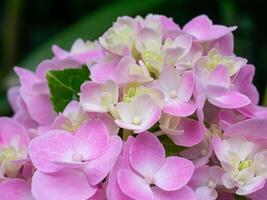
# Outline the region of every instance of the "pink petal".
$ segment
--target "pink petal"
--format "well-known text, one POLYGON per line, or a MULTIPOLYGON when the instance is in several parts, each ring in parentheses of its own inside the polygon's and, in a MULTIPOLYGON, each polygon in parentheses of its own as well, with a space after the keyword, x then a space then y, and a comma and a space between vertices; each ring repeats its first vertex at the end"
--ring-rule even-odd
POLYGON ((168 135, 176 145, 187 146, 192 146, 197 144, 201 142, 203 138, 205 131, 205 129, 203 125, 196 121, 188 118, 183 118, 179 124, 177 129, 184 132, 181 134, 174 134, 168 135))
POLYGON ((91 70, 91 77, 94 82, 99 83, 103 83, 107 81, 111 80, 115 81, 115 74, 118 61, 116 60, 112 61, 103 63, 99 63, 95 65, 94 66, 91 70))
POLYGON ((118 183, 123 193, 134 199, 140 199, 153 200, 153 193, 148 183, 146 183, 144 179, 135 174, 130 170, 125 169, 121 169, 118 173, 118 183))
POLYGON ((181 188, 186 185, 191 178, 193 174, 194 170, 194 166, 192 162, 186 159, 180 157, 176 157, 172 156, 167 158, 164 164, 155 175, 155 185, 166 191, 172 191, 177 190, 181 188))
MULTIPOLYGON (((110 174, 108 177, 108 184, 106 190, 107 199, 112 200, 134 200, 122 192, 118 184, 117 177, 118 170, 122 169, 124 166, 123 167, 124 162, 122 158, 119 158, 117 162, 110 173, 110 174)), ((125 150, 125 148, 123 149, 125 150)), ((129 143, 129 140, 128 141, 129 143)))
POLYGON ((252 200, 265 200, 267 195, 267 184, 265 184, 263 188, 250 195, 250 196, 252 200))
POLYGON ((227 27, 219 25, 213 25, 211 20, 205 15, 201 15, 199 16, 194 18, 183 27, 183 31, 194 36, 199 42, 211 41, 219 38, 231 32, 237 28, 235 27, 227 27))
POLYGON ((83 160, 91 160, 96 158, 104 154, 104 153, 107 149, 110 142, 109 140, 110 138, 109 134, 103 122, 99 120, 91 120, 79 128, 75 135, 73 146, 75 153, 79 153, 83 156, 83 160))
POLYGON ((258 104, 259 100, 259 92, 258 92, 256 87, 252 83, 255 72, 255 67, 252 65, 247 65, 243 67, 237 72, 233 80, 234 89, 235 88, 241 93, 245 95, 250 98, 251 102, 254 104, 258 104))
POLYGON ((162 144, 160 142, 157 138, 156 136, 155 136, 151 133, 145 132, 147 133, 142 133, 137 136, 134 141, 131 147, 130 152, 129 159, 132 167, 139 173, 145 177, 150 177, 148 178, 154 177, 155 174, 160 168, 163 164, 165 159, 165 151, 162 144))
POLYGON ((211 178, 209 175, 209 171, 210 167, 208 165, 204 165, 196 168, 192 177, 189 183, 189 186, 193 188, 194 190, 199 187, 201 186, 205 186, 208 185, 209 182, 211 178))
POLYGON ((45 79, 47 72, 51 70, 57 70, 59 68, 54 61, 50 60, 45 60, 41 62, 37 67, 36 71, 36 75, 41 79, 45 79))
POLYGON ((33 163, 35 167, 39 170, 43 172, 49 173, 57 171, 63 168, 63 166, 59 166, 51 161, 71 161, 71 157, 73 153, 73 149, 72 145, 73 141, 73 135, 65 131, 61 130, 53 130, 48 132, 47 133, 37 137, 32 140, 29 145, 28 152, 33 163))
POLYGON ((157 200, 191 200, 195 200, 195 196, 193 191, 190 187, 186 186, 184 186, 184 187, 178 190, 174 191, 169 191, 167 192, 157 187, 153 187, 152 190, 154 194, 154 199, 157 200))
POLYGON ((228 92, 228 88, 223 87, 216 85, 208 85, 206 88, 206 92, 209 97, 210 98, 214 98, 219 97, 224 95, 228 92))
POLYGON ((255 192, 263 188, 265 184, 265 178, 261 177, 256 177, 253 182, 237 189, 236 194, 241 195, 247 195, 255 192))
POLYGON ((216 199, 218 195, 217 191, 214 189, 210 188, 206 186, 202 186, 202 187, 197 188, 195 192, 196 199, 199 200, 216 200, 216 199))
POLYGON ((179 89, 178 95, 180 100, 187 102, 185 101, 189 101, 192 96, 193 90, 194 90, 194 86, 195 82, 194 81, 194 77, 193 72, 189 71, 183 74, 182 79, 180 85, 181 83, 181 87, 179 89))
POLYGON ((134 131, 136 133, 140 133, 146 131, 150 128, 160 119, 161 113, 161 108, 158 106, 156 106, 153 113, 152 114, 147 120, 144 120, 143 125, 134 131))
POLYGON ((221 161, 224 160, 224 151, 223 147, 224 148, 221 140, 218 136, 214 136, 212 140, 212 144, 214 152, 219 160, 221 161))
POLYGON ((61 199, 68 200, 76 200, 87 199, 94 195, 96 191, 96 188, 89 185, 86 178, 82 172, 74 169, 65 169, 51 174, 47 174, 37 171, 34 175, 32 181, 32 192, 34 197, 39 200, 57 200, 61 199))
POLYGON ((25 102, 30 115, 35 121, 42 125, 47 125, 52 123, 56 116, 53 106, 51 102, 50 97, 51 96, 43 94, 37 95, 32 95, 24 94, 23 99, 25 102))
POLYGON ((61 48, 57 45, 53 45, 52 48, 52 50, 55 56, 61 59, 62 59, 68 55, 69 53, 61 48))
POLYGON ((221 55, 230 56, 234 55, 233 54, 234 44, 233 34, 231 33, 228 34, 216 40, 209 43, 208 46, 207 52, 214 48, 218 50, 221 55))
POLYGON ((21 146, 22 145, 28 146, 27 145, 29 141, 29 137, 28 134, 26 130, 23 126, 13 119, 12 118, 4 117, 0 117, 0 144, 10 144, 15 135, 19 136, 21 146))
POLYGON ((195 111, 196 109, 196 105, 195 103, 191 101, 187 102, 183 102, 179 100, 172 100, 168 102, 167 102, 164 107, 163 110, 164 112, 169 114, 172 115, 180 117, 184 117, 192 115, 195 111))
POLYGON ((34 200, 31 193, 30 186, 25 180, 21 179, 9 179, 0 183, 0 199, 3 200, 34 200))
POLYGON ((226 130, 224 134, 227 137, 238 133, 247 138, 247 139, 251 139, 255 140, 260 139, 266 139, 267 135, 266 136, 267 130, 267 119, 249 119, 235 124, 231 126, 227 129, 226 130))
POLYGON ((250 102, 249 98, 244 95, 241 94, 237 92, 232 91, 228 91, 227 93, 222 96, 219 97, 209 98, 208 99, 210 103, 221 108, 229 108, 227 109, 238 108, 243 107, 249 104, 250 102))
POLYGON ((230 84, 230 78, 228 70, 226 66, 220 64, 212 71, 207 80, 208 81, 208 85, 215 85, 227 88, 229 88, 230 84))
POLYGON ((114 166, 117 160, 122 148, 122 140, 117 136, 113 136, 112 135, 110 144, 106 152, 100 157, 88 163, 84 168, 84 172, 90 184, 95 185, 97 184, 105 178, 114 166))

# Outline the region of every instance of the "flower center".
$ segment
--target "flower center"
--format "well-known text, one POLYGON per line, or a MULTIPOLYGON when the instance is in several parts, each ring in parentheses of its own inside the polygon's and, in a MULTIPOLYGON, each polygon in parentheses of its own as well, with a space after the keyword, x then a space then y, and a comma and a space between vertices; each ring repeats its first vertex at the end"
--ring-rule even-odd
POLYGON ((155 180, 153 177, 145 177, 145 182, 150 185, 154 184, 155 180))
POLYGON ((201 150, 200 148, 200 154, 203 156, 207 155, 208 151, 206 149, 202 148, 201 150))
POLYGON ((144 63, 149 71, 150 73, 154 74, 158 74, 161 70, 161 66, 163 62, 164 58, 163 55, 162 55, 158 53, 147 50, 145 50, 142 55, 142 56, 144 63))
POLYGON ((143 86, 133 85, 134 86, 127 85, 129 86, 124 95, 123 96, 123 100, 121 101, 131 103, 137 95, 138 96, 144 94, 148 94, 152 91, 150 89, 143 86))
POLYGON ((15 148, 11 146, 7 146, 9 147, 5 147, 1 150, 0 151, 0 164, 3 161, 11 161, 16 159, 17 157, 17 153, 15 148))
POLYGON ((248 168, 252 166, 252 160, 248 159, 246 160, 245 160, 241 162, 240 163, 238 169, 240 171, 248 168))
POLYGON ((169 93, 170 98, 174 98, 173 99, 177 97, 178 95, 177 91, 175 90, 171 90, 169 93))
POLYGON ((83 155, 79 153, 73 153, 72 158, 73 161, 76 162, 82 162, 83 160, 83 155))
POLYGON ((217 184, 216 183, 214 180, 210 180, 208 184, 208 187, 213 188, 215 188, 217 184))
POLYGON ((141 121, 140 117, 136 116, 134 118, 133 116, 132 123, 135 125, 140 125, 141 121))

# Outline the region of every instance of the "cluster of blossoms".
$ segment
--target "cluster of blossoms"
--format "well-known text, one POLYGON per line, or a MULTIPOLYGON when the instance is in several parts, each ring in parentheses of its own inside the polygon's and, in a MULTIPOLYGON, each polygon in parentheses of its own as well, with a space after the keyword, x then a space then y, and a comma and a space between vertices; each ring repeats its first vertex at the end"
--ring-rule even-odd
POLYGON ((263 189, 267 176, 267 109, 258 105, 259 95, 252 81, 255 67, 247 63, 246 59, 236 56, 233 52, 233 31, 237 28, 216 25, 205 15, 198 16, 181 28, 169 18, 159 15, 149 15, 144 18, 119 17, 112 27, 94 42, 77 39, 69 52, 55 45, 52 49, 54 56, 51 60, 46 60, 40 63, 35 73, 16 66, 15 71, 19 78, 20 86, 9 89, 8 97, 15 114, 12 118, 0 117, 0 200, 7 200, 146 200, 233 200, 239 195, 254 200, 265 200, 267 188, 263 189), (50 71, 60 71, 70 68, 78 69, 86 65, 90 71, 90 80, 84 82, 80 87, 79 99, 69 100, 63 112, 56 113, 53 107, 51 91, 45 74, 50 71))

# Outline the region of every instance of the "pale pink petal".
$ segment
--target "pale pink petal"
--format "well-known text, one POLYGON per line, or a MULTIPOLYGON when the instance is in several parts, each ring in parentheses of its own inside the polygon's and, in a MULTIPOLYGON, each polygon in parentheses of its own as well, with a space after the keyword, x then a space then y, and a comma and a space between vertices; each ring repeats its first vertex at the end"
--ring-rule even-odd
POLYGON ((243 94, 250 98, 251 102, 254 104, 258 104, 259 100, 259 92, 258 92, 256 87, 255 87, 252 82, 255 74, 255 67, 252 65, 246 65, 239 70, 233 79, 233 87, 237 89, 237 91, 238 91, 243 94))
POLYGON ((236 192, 236 194, 241 195, 247 195, 257 191, 263 188, 265 184, 265 178, 263 177, 255 177, 252 183, 246 185, 242 187, 239 187, 236 192))
POLYGON ((155 185, 166 191, 172 191, 177 190, 181 188, 186 185, 191 178, 193 174, 194 170, 194 166, 192 162, 188 160, 181 157, 176 157, 172 156, 167 158, 164 164, 155 175, 155 185))
POLYGON ((177 129, 184 132, 181 134, 168 134, 168 135, 176 145, 187 146, 192 146, 197 144, 200 143, 203 138, 205 131, 205 130, 204 126, 200 123, 194 120, 187 118, 183 118, 179 124, 177 129))
POLYGON ((249 98, 244 95, 243 95, 240 93, 232 91, 228 91, 228 92, 223 95, 224 96, 214 97, 208 98, 209 102, 212 104, 221 108, 229 108, 227 109, 238 108, 243 107, 249 104, 250 102, 249 98))
POLYGON ((94 159, 104 154, 107 149, 110 142, 110 137, 108 132, 103 122, 99 120, 91 120, 79 128, 75 135, 73 146, 75 153, 77 153, 83 156, 83 161, 90 160, 94 159))
POLYGON ((231 189, 235 187, 236 186, 234 181, 231 176, 227 173, 225 173, 222 177, 222 181, 223 185, 228 189, 231 189))
POLYGON ((194 36, 197 40, 197 41, 202 42, 211 41, 217 39, 226 35, 236 29, 236 27, 229 27, 218 25, 213 25, 211 20, 205 15, 201 15, 194 18, 183 27, 183 31, 194 36))
POLYGON ((33 163, 36 168, 41 171, 49 173, 57 171, 63 168, 63 166, 59 166, 51 161, 67 161, 72 161, 73 147, 72 145, 73 141, 73 135, 65 131, 61 130, 52 130, 47 133, 37 137, 32 140, 29 145, 28 152, 33 163))
POLYGON ((112 80, 115 81, 115 75, 116 70, 115 70, 117 66, 118 60, 114 60, 114 61, 102 63, 99 63, 93 66, 93 68, 91 70, 91 77, 94 82, 99 83, 104 83, 104 82, 112 80))
MULTIPOLYGON (((122 169, 123 168, 125 163, 123 159, 120 157, 115 165, 111 171, 109 176, 108 177, 108 182, 106 190, 107 199, 112 200, 134 200, 122 192, 119 185, 117 180, 117 176, 118 170, 122 169)), ((126 150, 127 148, 124 148, 124 152, 126 150)), ((127 142, 128 144, 129 142, 129 138, 127 142)), ((124 146, 127 147, 127 145, 124 146)))
POLYGON ((118 183, 123 193, 130 197, 134 199, 140 199, 153 200, 153 193, 148 183, 144 182, 146 181, 140 177, 136 174, 131 171, 132 170, 120 169, 118 173, 118 183))
POLYGON ((29 136, 27 130, 20 124, 15 120, 11 118, 5 117, 0 117, 0 144, 10 144, 12 140, 15 136, 19 136, 20 144, 26 146, 29 142, 29 136))
POLYGON ((266 139, 267 135, 266 136, 267 130, 267 119, 249 119, 235 124, 231 126, 227 129, 226 130, 224 134, 227 137, 238 133, 247 138, 247 139, 251 139, 255 140, 260 139, 266 139))
POLYGON ((161 188, 155 187, 153 187, 152 190, 154 194, 154 200, 195 200, 195 196, 193 191, 190 187, 186 186, 184 186, 184 187, 178 190, 174 191, 167 191, 169 192, 159 189, 161 188))
POLYGON ((161 113, 161 108, 157 106, 152 114, 148 119, 144 120, 144 121, 141 127, 137 128, 134 132, 136 133, 140 133, 146 131, 150 128, 160 119, 161 113))
POLYGON ((228 88, 223 87, 215 85, 208 85, 206 88, 206 92, 208 96, 209 99, 211 99, 223 96, 223 95, 227 94, 228 90, 229 92, 228 88))
POLYGON ((0 183, 0 199, 3 200, 34 200, 34 198, 32 196, 31 191, 30 184, 25 181, 26 180, 20 179, 9 179, 5 181, 0 183))
POLYGON ((80 103, 83 108, 85 111, 96 112, 105 112, 106 110, 102 108, 99 104, 100 101, 101 85, 93 82, 91 81, 86 81, 88 82, 84 82, 81 86, 80 103))
POLYGON ((234 46, 234 41, 233 34, 231 33, 228 34, 222 37, 207 44, 208 48, 207 47, 207 52, 208 52, 212 49, 217 49, 221 55, 230 56, 234 55, 233 54, 234 46))
POLYGON ((217 191, 213 189, 206 186, 202 186, 202 187, 197 188, 195 192, 195 194, 196 200, 216 200, 216 199, 218 195, 217 191))
POLYGON ((212 144, 214 152, 219 160, 224 160, 225 156, 224 155, 224 148, 221 140, 218 136, 214 136, 212 140, 212 144))
POLYGON ((59 65, 58 67, 55 62, 51 60, 45 60, 43 61, 37 66, 36 71, 36 75, 41 79, 45 79, 46 77, 47 72, 51 70, 57 70, 59 69, 59 65))
POLYGON ((53 106, 50 99, 50 96, 48 95, 43 94, 37 95, 24 94, 23 99, 25 102, 30 115, 35 121, 42 125, 46 125, 51 124, 54 120, 56 116, 53 106))
POLYGON ((87 199, 94 195, 96 191, 96 188, 92 186, 88 183, 86 178, 82 172, 74 169, 65 169, 51 174, 47 174, 37 171, 34 175, 32 181, 32 192, 34 197, 39 200, 57 200, 61 199, 68 200, 76 200, 87 199))
POLYGON ((210 167, 208 165, 204 165, 196 168, 192 177, 189 183, 189 186, 193 188, 194 190, 199 187, 202 186, 207 186, 209 182, 211 179, 210 175, 209 177, 209 173, 210 167))
POLYGON ((68 56, 69 53, 61 48, 57 45, 53 45, 52 48, 52 50, 55 56, 61 59, 62 59, 67 56, 68 56))
POLYGON ((230 84, 230 78, 228 70, 226 66, 220 64, 213 70, 207 79, 207 84, 210 85, 215 85, 220 86, 225 88, 229 88, 230 84))
POLYGON ((130 152, 129 159, 132 167, 139 173, 145 177, 149 178, 154 177, 155 174, 160 168, 163 164, 165 159, 165 151, 162 144, 160 142, 157 138, 156 136, 155 136, 151 133, 145 132, 147 133, 142 133, 137 136, 134 141, 131 147, 130 152))
POLYGON ((193 72, 189 71, 187 72, 185 72, 182 77, 181 82, 181 87, 179 88, 178 95, 179 99, 181 99, 181 100, 186 102, 189 101, 192 96, 192 95, 194 88, 194 77, 193 72))
POLYGON ((117 136, 113 136, 112 135, 110 144, 106 152, 100 157, 88 163, 84 168, 84 172, 87 177, 88 181, 93 185, 96 185, 106 177, 115 164, 121 152, 122 146, 122 140, 117 136))
POLYGON ((196 104, 192 101, 187 102, 183 102, 177 99, 178 100, 172 100, 168 102, 164 105, 163 111, 166 113, 176 116, 180 117, 184 117, 192 115, 195 112, 196 108, 196 104))
POLYGON ((250 196, 252 200, 265 200, 267 195, 267 184, 265 184, 263 188, 250 195, 248 196, 250 196))

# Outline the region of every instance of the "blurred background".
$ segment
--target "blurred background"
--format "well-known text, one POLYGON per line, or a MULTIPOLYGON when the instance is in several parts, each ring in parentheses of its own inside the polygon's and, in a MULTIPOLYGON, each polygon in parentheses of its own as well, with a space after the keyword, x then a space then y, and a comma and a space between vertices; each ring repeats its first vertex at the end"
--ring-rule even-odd
POLYGON ((0 13, 0 116, 5 115, 11 115, 12 111, 8 105, 5 95, 8 87, 17 83, 12 69, 14 65, 22 66, 29 69, 34 70, 38 63, 43 59, 51 57, 51 45, 55 43, 63 47, 68 49, 76 38, 80 38, 93 40, 102 34, 112 23, 118 16, 125 15, 134 16, 139 15, 144 16, 149 13, 156 13, 166 15, 173 18, 181 27, 192 18, 200 14, 207 14, 216 24, 233 25, 237 25, 238 27, 234 34, 235 38, 235 53, 240 56, 247 58, 249 62, 255 65, 257 69, 254 81, 261 94, 261 104, 267 105, 267 99, 264 95, 267 83, 267 27, 266 25, 267 13, 266 9, 267 1, 263 0, 255 0, 251 1, 247 0, 140 0, 67 0, 63 1, 47 0, 1 0, 0 13))

